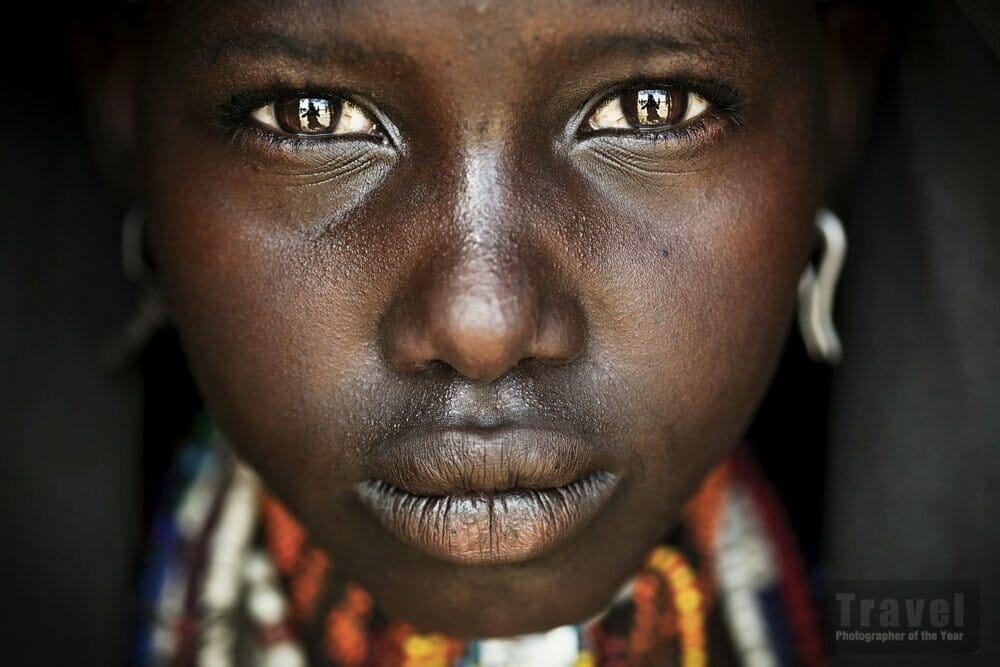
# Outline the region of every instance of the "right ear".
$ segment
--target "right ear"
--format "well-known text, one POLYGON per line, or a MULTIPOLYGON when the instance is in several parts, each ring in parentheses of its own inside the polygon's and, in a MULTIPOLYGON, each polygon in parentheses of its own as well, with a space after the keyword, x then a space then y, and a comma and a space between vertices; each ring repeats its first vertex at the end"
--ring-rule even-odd
POLYGON ((85 127, 92 150, 99 167, 125 201, 134 201, 138 197, 137 160, 135 119, 139 62, 139 22, 124 14, 106 13, 81 23, 72 36, 73 52, 80 89, 85 127))
POLYGON ((882 68, 891 38, 890 27, 884 15, 869 3, 856 0, 833 0, 819 6, 824 36, 827 91, 826 95, 829 144, 825 147, 829 157, 825 199, 831 203, 840 201, 862 156, 873 117, 882 68))

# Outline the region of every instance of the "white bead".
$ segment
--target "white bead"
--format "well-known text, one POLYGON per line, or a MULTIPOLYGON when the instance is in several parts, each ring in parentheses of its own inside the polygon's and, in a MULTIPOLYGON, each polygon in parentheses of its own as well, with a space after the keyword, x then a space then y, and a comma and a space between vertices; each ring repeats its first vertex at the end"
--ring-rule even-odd
POLYGON ((229 644, 217 644, 213 643, 202 647, 199 651, 197 658, 197 667, 230 667, 232 663, 229 644))
POLYGON ((277 572, 270 559, 267 555, 258 551, 254 551, 246 556, 243 565, 243 575, 245 580, 251 584, 263 584, 277 577, 277 572))
POLYGON ((262 667, 307 667, 306 659, 302 650, 296 645, 290 642, 283 642, 267 649, 262 656, 262 667))
POLYGON ((579 652, 579 638, 577 628, 569 626, 563 626, 548 632, 502 639, 481 640, 480 645, 480 667, 570 667, 576 662, 579 652))
POLYGON ((767 633, 767 626, 756 594, 771 585, 777 579, 776 562, 772 547, 764 532, 760 514, 747 492, 735 484, 728 490, 723 511, 721 551, 716 560, 716 572, 720 586, 720 596, 725 619, 732 633, 735 646, 740 656, 740 663, 748 667, 775 667, 778 663, 767 633))
POLYGON ((243 466, 237 466, 225 499, 211 544, 201 602, 205 608, 215 611, 228 610, 237 602, 240 584, 239 577, 244 554, 251 538, 257 515, 258 490, 255 475, 243 466))
POLYGON ((272 587, 258 586, 249 593, 248 606, 249 613, 254 622, 263 626, 273 625, 281 622, 286 615, 287 604, 282 595, 272 587))
POLYGON ((761 647, 744 654, 745 662, 746 667, 776 667, 778 663, 775 657, 768 649, 761 647))

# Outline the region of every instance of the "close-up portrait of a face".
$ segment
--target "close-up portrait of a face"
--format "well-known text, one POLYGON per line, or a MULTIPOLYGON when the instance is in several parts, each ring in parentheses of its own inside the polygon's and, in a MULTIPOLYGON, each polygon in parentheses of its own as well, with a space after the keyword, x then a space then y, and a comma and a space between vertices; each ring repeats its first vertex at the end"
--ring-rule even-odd
POLYGON ((3 213, 4 480, 5 664, 164 667, 644 667, 1000 664, 1000 501, 1000 168, 1000 13, 988 2, 949 0, 608 0, 145 0, 24 8, 30 18, 8 25, 3 213))

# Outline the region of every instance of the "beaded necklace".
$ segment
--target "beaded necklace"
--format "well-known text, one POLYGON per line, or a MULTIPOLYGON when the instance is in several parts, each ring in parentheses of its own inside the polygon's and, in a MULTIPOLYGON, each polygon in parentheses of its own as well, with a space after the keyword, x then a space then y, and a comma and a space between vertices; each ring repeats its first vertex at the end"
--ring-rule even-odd
POLYGON ((147 617, 136 652, 136 664, 162 666, 250 667, 626 667, 651 663, 656 652, 672 645, 678 666, 695 667, 707 664, 706 615, 712 604, 717 602, 739 662, 745 665, 822 665, 819 642, 794 544, 768 489, 747 459, 737 454, 713 471, 685 507, 681 529, 650 552, 643 567, 602 614, 581 624, 514 638, 462 641, 438 634, 425 634, 406 623, 383 617, 366 591, 351 582, 338 592, 327 591, 333 567, 327 555, 311 544, 305 531, 283 505, 263 489, 254 472, 234 458, 217 435, 207 447, 203 439, 184 449, 171 475, 172 487, 164 510, 154 518, 152 551, 141 590, 147 617), (307 656, 300 634, 305 627, 320 628, 322 654, 307 656))

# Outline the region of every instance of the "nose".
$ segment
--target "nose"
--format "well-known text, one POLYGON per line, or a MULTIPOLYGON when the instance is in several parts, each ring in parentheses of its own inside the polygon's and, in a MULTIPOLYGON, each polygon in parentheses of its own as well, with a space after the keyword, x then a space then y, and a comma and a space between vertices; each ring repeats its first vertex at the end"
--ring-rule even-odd
POLYGON ((533 360, 550 365, 568 364, 579 355, 585 343, 585 322, 577 301, 550 288, 553 281, 545 275, 544 262, 537 258, 513 258, 502 253, 484 253, 480 250, 472 254, 445 255, 436 257, 418 271, 383 319, 381 335, 382 353, 389 367, 404 373, 421 372, 440 362, 475 382, 489 383, 499 378, 523 361, 533 360))

